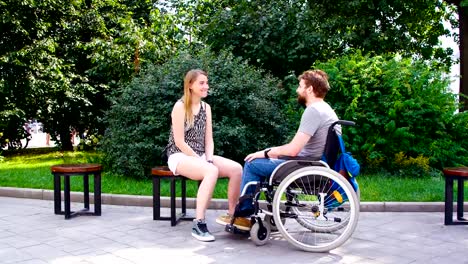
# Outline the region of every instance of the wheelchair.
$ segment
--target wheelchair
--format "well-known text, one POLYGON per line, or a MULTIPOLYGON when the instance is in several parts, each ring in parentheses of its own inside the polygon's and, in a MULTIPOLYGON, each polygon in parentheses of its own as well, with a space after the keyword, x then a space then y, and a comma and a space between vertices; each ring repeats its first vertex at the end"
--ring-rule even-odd
POLYGON ((291 244, 297 248, 310 252, 327 252, 338 247, 347 241, 354 231, 358 222, 359 212, 359 191, 357 183, 354 178, 339 173, 333 169, 340 153, 339 137, 341 137, 341 126, 355 125, 353 121, 339 120, 332 124, 328 131, 324 153, 321 159, 298 157, 279 157, 286 160, 277 167, 269 178, 263 182, 248 182, 242 192, 234 217, 250 216, 252 226, 250 231, 243 231, 234 226, 234 219, 225 227, 226 231, 237 234, 245 234, 250 235, 252 241, 258 246, 264 245, 269 241, 271 232, 278 232, 291 244), (254 210, 247 213, 239 211, 239 204, 246 200, 252 203, 254 210), (253 185, 256 189, 253 195, 245 195, 246 189, 253 185), (266 199, 266 206, 260 206, 259 200, 262 195, 266 199), (263 220, 261 214, 265 215, 263 220))

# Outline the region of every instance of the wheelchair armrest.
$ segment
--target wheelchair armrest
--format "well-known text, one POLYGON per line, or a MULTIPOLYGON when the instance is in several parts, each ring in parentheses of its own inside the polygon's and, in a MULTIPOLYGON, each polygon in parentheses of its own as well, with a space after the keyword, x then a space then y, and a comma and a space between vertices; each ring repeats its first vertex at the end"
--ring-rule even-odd
POLYGON ((318 161, 322 159, 320 157, 304 156, 285 156, 281 155, 277 157, 279 158, 277 159, 288 160, 299 160, 314 161, 318 161))

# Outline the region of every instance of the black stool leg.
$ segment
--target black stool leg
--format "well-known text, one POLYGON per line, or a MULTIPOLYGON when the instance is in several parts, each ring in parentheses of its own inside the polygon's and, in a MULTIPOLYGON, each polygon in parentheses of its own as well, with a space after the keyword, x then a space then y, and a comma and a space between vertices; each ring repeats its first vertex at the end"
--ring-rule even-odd
POLYGON ((446 176, 445 185, 445 225, 451 225, 453 221, 453 178, 449 176, 446 176))
POLYGON ((64 175, 64 191, 65 215, 65 219, 70 219, 71 217, 70 202, 70 176, 68 175, 64 175))
POLYGON ((84 204, 84 208, 89 210, 90 209, 89 202, 89 178, 88 174, 84 174, 83 176, 83 180, 84 204))
POLYGON ((100 216, 101 214, 101 172, 96 172, 94 175, 94 203, 95 215, 100 216))
POLYGON ((171 213, 171 226, 175 226, 176 224, 176 177, 172 177, 171 180, 171 187, 170 185, 171 191, 171 199, 170 203, 171 209, 170 215, 171 213))
POLYGON ((185 216, 186 214, 186 180, 184 176, 181 180, 181 197, 182 215, 185 216))
POLYGON ((458 191, 457 196, 457 219, 460 220, 464 220, 463 215, 464 210, 463 206, 464 202, 464 182, 462 179, 458 179, 457 187, 458 191))
POLYGON ((56 214, 60 214, 61 212, 61 182, 60 175, 54 173, 54 213, 56 214))
POLYGON ((155 176, 153 176, 153 220, 159 220, 160 218, 160 206, 161 208, 160 201, 160 181, 159 177, 155 176))

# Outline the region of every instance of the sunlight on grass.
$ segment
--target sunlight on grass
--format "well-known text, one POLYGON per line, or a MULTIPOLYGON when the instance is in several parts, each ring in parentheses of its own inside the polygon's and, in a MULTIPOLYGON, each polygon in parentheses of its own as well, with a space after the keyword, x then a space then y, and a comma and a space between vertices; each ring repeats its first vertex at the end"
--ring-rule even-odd
MULTIPOLYGON (((53 181, 50 166, 67 163, 101 163, 101 155, 97 153, 87 152, 56 152, 41 154, 29 154, 17 156, 6 157, 4 162, 0 162, 0 186, 7 187, 15 187, 53 190, 53 181)), ((110 194, 152 195, 152 183, 151 179, 137 179, 123 176, 107 171, 105 167, 102 176, 102 192, 110 194)), ((213 198, 225 198, 227 195, 227 180, 220 179, 213 194, 213 198)), ((71 191, 83 191, 83 186, 82 177, 71 177, 71 191)), ((198 188, 197 182, 191 181, 187 181, 187 193, 188 197, 196 197, 198 188)), ((169 181, 161 181, 161 194, 164 196, 170 196, 170 185, 169 181)), ((92 191, 94 181, 90 180, 90 188, 92 191)), ((178 183, 177 191, 180 197, 180 183, 178 183)))
MULTIPOLYGON (((0 186, 43 189, 53 190, 53 180, 50 167, 54 165, 66 163, 102 163, 102 155, 94 152, 64 152, 54 151, 49 153, 37 154, 26 154, 7 157, 0 164, 0 186)), ((419 201, 423 202, 436 201, 444 201, 444 180, 442 176, 432 177, 411 178, 374 174, 364 174, 357 177, 361 193, 361 201, 419 201)), ((104 172, 102 176, 102 192, 115 194, 152 195, 152 179, 136 179, 109 172, 104 166, 104 172)), ((213 194, 213 198, 227 198, 228 179, 219 179, 213 194)), ((82 177, 71 177, 71 191, 83 191, 82 177)), ((187 181, 187 197, 196 197, 198 186, 196 181, 187 181)), ((169 196, 170 192, 169 181, 161 181, 161 192, 163 196, 169 196)), ((180 183, 176 183, 179 195, 180 195, 180 183)), ((465 192, 465 199, 468 199, 468 192, 465 192)))

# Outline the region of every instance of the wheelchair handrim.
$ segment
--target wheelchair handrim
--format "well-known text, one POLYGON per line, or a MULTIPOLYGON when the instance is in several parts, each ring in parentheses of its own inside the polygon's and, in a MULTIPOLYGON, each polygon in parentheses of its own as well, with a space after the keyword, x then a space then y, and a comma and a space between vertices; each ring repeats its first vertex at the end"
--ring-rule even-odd
MULTIPOLYGON (((359 211, 359 205, 357 201, 356 194, 350 184, 339 174, 327 168, 315 167, 308 167, 300 169, 286 177, 276 190, 273 202, 275 205, 280 203, 281 195, 292 182, 302 177, 310 175, 318 175, 323 177, 327 177, 334 181, 347 186, 343 189, 348 197, 350 205, 350 212, 349 223, 341 234, 333 242, 325 243, 316 249, 313 248, 309 245, 305 244, 291 236, 280 223, 278 228, 282 235, 288 237, 290 241, 295 241, 294 243, 299 244, 301 249, 314 252, 319 252, 328 251, 339 246, 345 242, 356 228, 359 211)), ((275 222, 277 222, 281 219, 280 214, 280 210, 274 210, 273 214, 275 222)))

